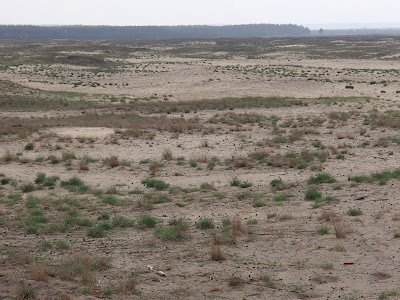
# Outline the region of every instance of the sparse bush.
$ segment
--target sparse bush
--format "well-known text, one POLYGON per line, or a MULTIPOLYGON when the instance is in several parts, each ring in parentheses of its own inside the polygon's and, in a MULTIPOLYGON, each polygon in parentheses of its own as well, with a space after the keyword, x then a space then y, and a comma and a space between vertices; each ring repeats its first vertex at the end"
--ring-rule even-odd
POLYGON ((28 151, 30 151, 34 149, 35 145, 34 143, 28 143, 25 147, 24 149, 28 151))

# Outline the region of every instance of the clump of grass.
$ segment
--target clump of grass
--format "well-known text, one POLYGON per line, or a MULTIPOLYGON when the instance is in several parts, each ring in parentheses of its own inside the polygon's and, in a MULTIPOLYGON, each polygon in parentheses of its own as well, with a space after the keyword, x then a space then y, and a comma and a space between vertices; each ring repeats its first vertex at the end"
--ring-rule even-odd
POLYGON ((322 195, 319 191, 317 187, 313 186, 312 186, 308 188, 305 193, 305 200, 309 200, 314 201, 319 199, 323 196, 322 195))
POLYGON ((112 222, 112 227, 118 227, 122 228, 129 227, 133 227, 134 225, 134 220, 121 216, 117 216, 119 217, 114 218, 112 222))
POLYGON ((276 194, 273 198, 274 201, 276 201, 280 202, 289 200, 291 198, 295 196, 289 193, 282 193, 280 194, 276 194))
POLYGON ((360 208, 355 207, 353 208, 349 208, 346 212, 347 215, 353 216, 357 216, 362 214, 362 212, 360 208))
POLYGON ((254 225, 258 224, 258 220, 254 219, 251 219, 247 220, 246 224, 249 225, 254 225))
POLYGON ((46 174, 44 173, 38 173, 36 178, 35 181, 36 184, 43 184, 46 178, 46 174))
POLYGON ((200 186, 200 189, 205 190, 214 190, 216 189, 214 185, 206 182, 204 184, 203 182, 200 186))
POLYGON ((98 220, 109 220, 110 218, 110 214, 106 212, 102 212, 98 218, 98 220))
POLYGON ((143 215, 139 217, 138 222, 138 226, 140 229, 153 228, 155 227, 157 223, 157 219, 148 215, 143 215))
POLYGON ((273 189, 278 190, 284 190, 291 187, 293 185, 285 183, 280 177, 279 179, 275 179, 270 182, 270 185, 273 189))
POLYGON ((113 195, 106 195, 101 197, 102 202, 106 203, 107 204, 117 206, 122 204, 121 200, 115 196, 113 195))
POLYGON ((137 283, 135 278, 130 278, 123 280, 118 283, 117 288, 116 290, 120 293, 125 294, 131 294, 131 293, 135 294, 136 292, 136 287, 137 283))
POLYGON ((54 176, 46 177, 48 176, 44 173, 38 173, 36 178, 35 181, 36 184, 39 184, 46 187, 54 187, 59 179, 59 177, 58 176, 54 176))
POLYGON ((40 245, 40 249, 43 250, 47 250, 52 249, 53 245, 49 242, 47 241, 43 241, 40 245))
POLYGON ((148 196, 151 201, 152 204, 158 204, 167 203, 172 201, 171 198, 164 194, 158 194, 154 196, 153 194, 145 194, 145 198, 146 197, 148 196))
POLYGON ((0 184, 2 185, 6 185, 11 183, 12 179, 7 177, 2 178, 0 180, 0 184))
POLYGON ((22 192, 25 193, 29 193, 35 191, 37 189, 36 186, 31 183, 27 183, 29 184, 24 184, 20 187, 22 192))
POLYGON ((204 229, 211 229, 215 227, 214 221, 211 219, 205 218, 197 221, 196 226, 197 228, 204 229))
POLYGON ((395 296, 400 295, 400 291, 397 289, 392 289, 394 290, 389 290, 381 292, 378 297, 378 299, 386 299, 390 296, 395 296))
POLYGON ((61 250, 65 250, 70 248, 70 246, 67 242, 63 240, 60 240, 56 242, 56 245, 57 249, 61 250))
POLYGON ((114 287, 111 285, 109 285, 105 287, 103 291, 103 295, 106 296, 110 296, 112 295, 114 291, 114 287))
POLYGON ((61 186, 68 190, 72 192, 85 193, 90 190, 90 188, 84 184, 84 183, 80 178, 76 177, 73 177, 69 179, 69 180, 61 182, 61 186))
POLYGON ((351 177, 350 180, 355 182, 358 183, 369 183, 373 182, 378 181, 380 185, 384 185, 385 184, 391 179, 396 179, 400 180, 400 168, 398 168, 392 171, 385 171, 378 173, 374 173, 370 175, 364 175, 351 177))
POLYGON ((263 282, 265 286, 272 288, 275 288, 277 285, 277 281, 275 277, 271 275, 265 275, 261 277, 261 281, 263 282))
POLYGON ((23 286, 19 289, 19 293, 20 299, 23 299, 36 298, 37 294, 37 291, 33 288, 35 287, 29 286, 23 286))
POLYGON ((329 228, 327 226, 323 225, 316 228, 316 233, 321 235, 328 234, 329 232, 329 228))
POLYGON ((308 183, 309 184, 315 184, 328 183, 332 183, 336 182, 336 179, 332 177, 329 173, 320 173, 316 175, 309 178, 308 183))
POLYGON ((93 257, 93 255, 89 256, 90 255, 79 254, 81 255, 75 255, 62 263, 58 268, 57 273, 60 278, 64 280, 73 280, 79 274, 82 278, 82 282, 89 285, 94 284, 94 280, 93 271, 99 271, 109 269, 110 265, 107 259, 101 258, 93 257))
POLYGON ((333 263, 329 263, 325 262, 318 265, 318 266, 324 269, 328 269, 329 270, 333 269, 334 266, 333 263))
POLYGON ((165 241, 169 240, 174 241, 182 241, 188 239, 188 236, 186 232, 189 226, 189 224, 180 218, 179 220, 172 220, 169 225, 168 227, 160 228, 156 228, 155 232, 155 236, 160 239, 165 241))
POLYGON ((147 187, 156 189, 157 190, 165 190, 169 188, 171 186, 165 182, 164 181, 151 178, 147 178, 147 179, 142 180, 142 184, 143 184, 147 187))
POLYGON ((62 152, 62 160, 65 161, 70 161, 74 159, 76 159, 76 157, 74 153, 72 152, 62 152))
POLYGON ((99 223, 97 226, 90 228, 87 230, 87 234, 89 237, 96 238, 102 238, 106 236, 107 234, 106 230, 107 231, 112 229, 112 225, 108 223, 104 222, 103 223, 99 223))
POLYGON ((241 182, 239 186, 241 188, 248 188, 252 186, 253 184, 254 183, 247 181, 243 181, 245 182, 241 182))
POLYGON ((265 206, 268 204, 264 201, 258 200, 256 200, 253 202, 253 206, 256 208, 265 206))
POLYGON ((231 187, 232 186, 240 186, 241 182, 238 178, 235 178, 231 179, 229 183, 231 187))

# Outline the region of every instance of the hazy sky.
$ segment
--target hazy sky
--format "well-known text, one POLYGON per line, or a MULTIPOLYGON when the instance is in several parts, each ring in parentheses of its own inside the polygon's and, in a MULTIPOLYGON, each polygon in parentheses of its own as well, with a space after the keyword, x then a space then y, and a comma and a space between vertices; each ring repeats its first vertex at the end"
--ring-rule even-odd
POLYGON ((69 0, 0 0, 2 13, 0 19, 0 24, 57 24, 68 25, 73 24, 96 25, 168 25, 191 24, 218 24, 277 23, 312 24, 343 23, 383 23, 400 22, 400 0, 268 0, 200 0, 196 1, 186 0, 69 0))

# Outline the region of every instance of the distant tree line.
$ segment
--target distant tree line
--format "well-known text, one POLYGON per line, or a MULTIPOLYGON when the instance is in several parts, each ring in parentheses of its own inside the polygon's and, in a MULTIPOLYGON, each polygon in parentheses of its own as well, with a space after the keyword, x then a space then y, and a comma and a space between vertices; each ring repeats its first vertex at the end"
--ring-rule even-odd
POLYGON ((400 28, 389 28, 387 29, 326 29, 322 29, 322 33, 320 30, 311 31, 311 34, 316 34, 333 35, 400 35, 400 28))
POLYGON ((215 26, 200 25, 186 26, 79 26, 44 26, 22 25, 0 25, 0 39, 21 40, 49 40, 58 39, 81 40, 125 40, 148 39, 168 39, 191 38, 231 38, 254 37, 293 36, 302 36, 310 34, 310 30, 306 27, 290 24, 285 25, 271 24, 251 24, 247 25, 237 25, 215 26))

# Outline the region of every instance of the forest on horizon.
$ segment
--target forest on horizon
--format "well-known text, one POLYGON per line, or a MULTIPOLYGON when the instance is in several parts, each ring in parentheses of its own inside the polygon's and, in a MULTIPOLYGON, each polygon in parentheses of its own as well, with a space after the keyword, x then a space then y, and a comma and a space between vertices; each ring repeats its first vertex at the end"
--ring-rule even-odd
POLYGON ((248 24, 246 25, 230 25, 220 26, 198 25, 176 26, 86 26, 82 25, 66 26, 47 26, 25 25, 0 25, 0 39, 15 40, 52 40, 57 39, 80 40, 126 40, 149 39, 169 39, 192 38, 232 38, 255 37, 299 36, 309 35, 311 31, 307 27, 290 24, 281 25, 279 24, 248 24))

